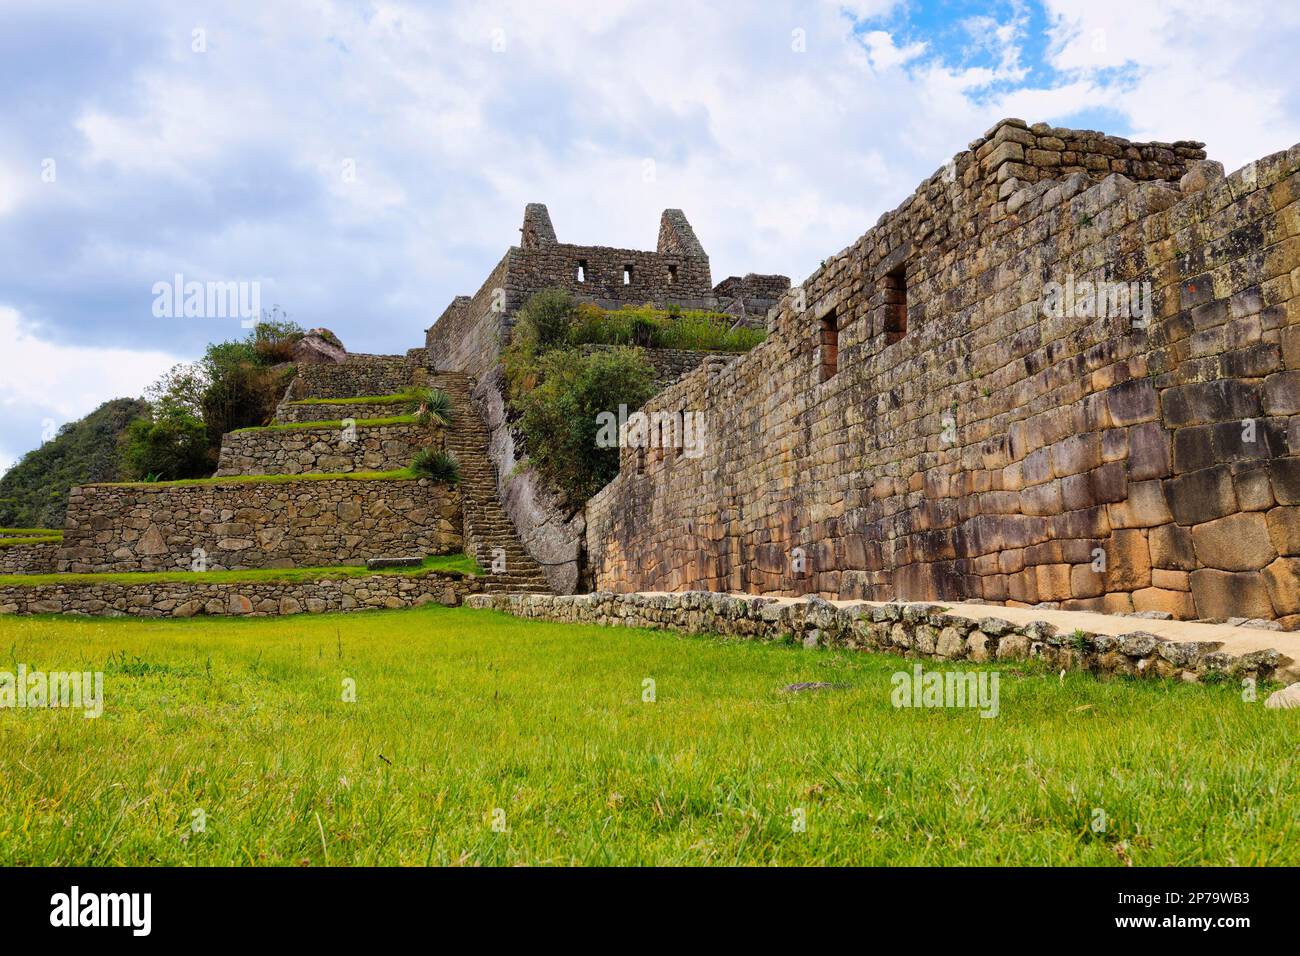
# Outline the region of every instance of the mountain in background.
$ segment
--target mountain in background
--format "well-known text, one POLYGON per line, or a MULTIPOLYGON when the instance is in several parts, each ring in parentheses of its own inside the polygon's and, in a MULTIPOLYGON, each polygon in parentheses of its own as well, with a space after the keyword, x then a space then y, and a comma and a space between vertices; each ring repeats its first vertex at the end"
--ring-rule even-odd
POLYGON ((0 527, 22 527, 63 528, 69 489, 80 483, 120 480, 119 438, 131 420, 147 412, 148 406, 140 399, 121 398, 108 401, 80 420, 65 424, 54 438, 27 454, 0 478, 0 527))

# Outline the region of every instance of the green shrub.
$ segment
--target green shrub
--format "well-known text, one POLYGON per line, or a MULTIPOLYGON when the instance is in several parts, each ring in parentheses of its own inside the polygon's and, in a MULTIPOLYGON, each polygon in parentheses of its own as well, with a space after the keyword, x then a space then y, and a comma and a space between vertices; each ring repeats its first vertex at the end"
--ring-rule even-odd
POLYGON ((411 461, 410 468, 417 476, 449 484, 457 484, 460 480, 459 462, 454 454, 443 450, 436 450, 426 447, 417 452, 411 461))
POLYGON ((575 299, 568 292, 558 289, 547 289, 533 295, 517 313, 514 334, 516 338, 521 338, 540 351, 562 344, 566 341, 578 307, 575 299))
POLYGON ((130 423, 123 438, 122 463, 127 477, 147 481, 184 479, 198 477, 209 472, 208 435, 204 422, 185 409, 172 405, 160 405, 130 423))
POLYGON ((410 406, 418 422, 423 425, 432 425, 440 427, 447 427, 451 424, 453 416, 451 397, 444 391, 436 388, 423 387, 414 389, 410 392, 410 406))
POLYGON ((743 352, 757 345, 765 336, 764 330, 735 325, 735 320, 729 315, 699 310, 683 310, 675 306, 667 310, 658 310, 649 305, 608 310, 586 303, 577 306, 568 330, 567 343, 574 346, 589 344, 622 345, 693 350, 743 352))
POLYGON ((262 363, 268 365, 291 361, 293 357, 294 345, 305 336, 305 331, 296 323, 291 321, 276 307, 255 325, 252 336, 252 345, 262 363))
POLYGON ((521 413, 519 428, 529 461, 568 496, 572 503, 583 502, 611 480, 618 472, 618 449, 597 447, 598 415, 602 412, 618 413, 620 404, 634 411, 654 394, 654 368, 637 348, 617 348, 584 356, 576 350, 556 349, 544 354, 538 362, 539 384, 520 396, 516 404, 521 413))

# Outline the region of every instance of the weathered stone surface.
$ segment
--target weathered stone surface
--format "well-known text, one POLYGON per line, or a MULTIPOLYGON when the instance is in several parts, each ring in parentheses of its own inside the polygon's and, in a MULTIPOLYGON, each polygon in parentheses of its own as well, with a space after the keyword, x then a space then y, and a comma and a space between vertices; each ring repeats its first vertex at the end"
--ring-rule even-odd
MULTIPOLYGON (((304 337, 294 343, 291 361, 299 365, 318 363, 339 363, 346 362, 348 358, 346 351, 333 333, 323 328, 315 328, 308 331, 304 337)), ((372 393, 349 393, 359 395, 372 393)))
POLYGON ((1275 615, 1263 574, 1257 571, 1243 572, 1232 572, 1210 569, 1201 569, 1190 573, 1190 585, 1198 616, 1203 618, 1224 619, 1243 613, 1249 617, 1270 618, 1275 615))
POLYGON ((1300 558, 1289 557, 1276 559, 1263 570, 1263 576, 1276 613, 1280 615, 1291 615, 1300 614, 1300 558))
POLYGON ((1191 531, 1196 557, 1203 566, 1228 571, 1258 570, 1266 566, 1278 556, 1271 543, 1264 515, 1256 512, 1235 514, 1194 526, 1191 531))
POLYGON ((375 480, 317 479, 286 483, 232 481, 197 485, 84 485, 70 498, 69 523, 56 559, 56 570, 87 573, 136 571, 191 570, 197 561, 207 570, 277 567, 317 567, 348 563, 358 564, 371 557, 396 554, 421 555, 449 553, 463 549, 461 501, 456 489, 421 479, 375 480), (132 546, 124 547, 141 529, 145 529, 132 546))
POLYGON ((1300 708, 1300 683, 1293 683, 1287 687, 1272 693, 1265 701, 1265 707, 1271 709, 1295 709, 1300 708))

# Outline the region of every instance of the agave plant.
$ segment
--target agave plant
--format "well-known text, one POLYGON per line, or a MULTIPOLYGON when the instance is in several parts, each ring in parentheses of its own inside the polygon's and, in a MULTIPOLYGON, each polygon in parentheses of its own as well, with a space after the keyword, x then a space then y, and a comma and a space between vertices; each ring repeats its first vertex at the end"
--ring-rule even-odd
POLYGON ((418 451, 412 459, 410 468, 416 475, 436 481, 454 485, 460 482, 459 462, 454 454, 441 449, 437 450, 426 447, 418 451))
POLYGON ((421 387, 413 390, 410 394, 410 406, 420 424, 444 427, 450 426, 453 416, 451 398, 444 390, 430 387, 421 387))

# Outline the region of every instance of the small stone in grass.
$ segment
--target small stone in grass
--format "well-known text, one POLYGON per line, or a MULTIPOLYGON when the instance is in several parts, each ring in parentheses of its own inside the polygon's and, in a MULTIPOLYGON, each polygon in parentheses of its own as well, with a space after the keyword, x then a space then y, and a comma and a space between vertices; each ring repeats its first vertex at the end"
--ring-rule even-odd
POLYGON ((850 685, 824 682, 801 682, 792 684, 783 688, 784 691, 794 693, 805 691, 849 689, 850 685))
POLYGON ((1286 688, 1275 692, 1268 697, 1265 702, 1265 707, 1272 709, 1300 709, 1300 681, 1290 685, 1286 688))

